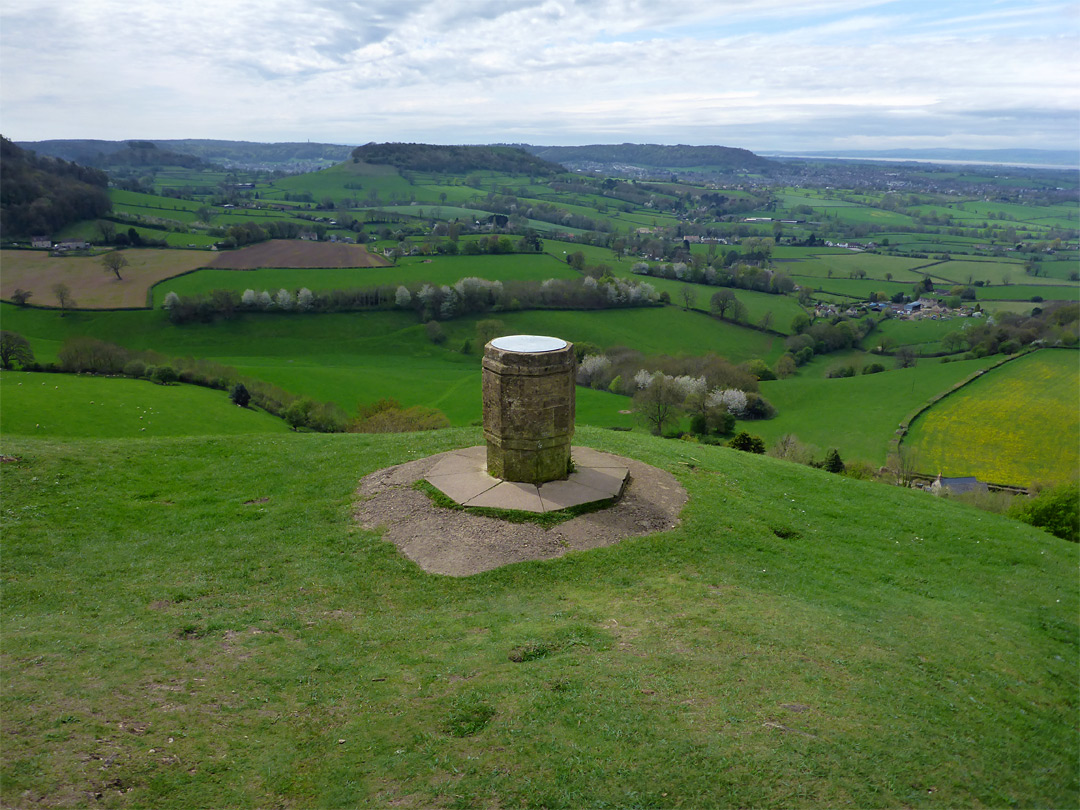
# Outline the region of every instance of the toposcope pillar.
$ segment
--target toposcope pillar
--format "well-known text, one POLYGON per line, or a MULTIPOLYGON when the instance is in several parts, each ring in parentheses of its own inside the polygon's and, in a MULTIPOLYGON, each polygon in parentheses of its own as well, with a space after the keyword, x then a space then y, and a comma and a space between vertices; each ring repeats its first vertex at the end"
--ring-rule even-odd
POLYGON ((482 377, 484 434, 487 446, 487 475, 509 481, 537 484, 568 478, 575 417, 575 382, 576 360, 572 344, 559 338, 525 335, 495 338, 485 346, 482 377))

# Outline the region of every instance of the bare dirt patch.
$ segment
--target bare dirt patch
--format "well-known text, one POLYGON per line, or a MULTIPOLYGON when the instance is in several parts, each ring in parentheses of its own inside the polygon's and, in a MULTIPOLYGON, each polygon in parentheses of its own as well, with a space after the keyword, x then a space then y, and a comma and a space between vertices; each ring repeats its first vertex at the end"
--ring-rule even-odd
POLYGON ((466 576, 521 561, 557 558, 569 552, 609 546, 631 537, 667 531, 678 525, 678 516, 687 499, 686 491, 671 474, 627 457, 622 459, 630 471, 630 480, 621 498, 610 508, 576 517, 547 530, 531 523, 515 523, 435 506, 426 494, 413 488, 413 483, 422 478, 446 453, 373 472, 360 481, 355 517, 364 529, 382 529, 384 539, 394 543, 404 555, 428 572, 453 576, 466 576))
POLYGON ((265 268, 357 268, 390 266, 390 262, 381 256, 371 253, 362 245, 326 242, 312 242, 300 240, 271 240, 232 251, 218 254, 207 266, 219 269, 247 270, 265 268))
POLYGON ((33 295, 29 300, 30 305, 57 306, 51 287, 59 283, 67 285, 79 309, 141 308, 147 306, 148 289, 158 282, 205 266, 211 255, 204 250, 136 249, 122 251, 130 265, 121 270, 121 279, 103 268, 100 256, 52 256, 44 251, 6 250, 0 252, 0 297, 10 300, 15 288, 32 291, 33 295))

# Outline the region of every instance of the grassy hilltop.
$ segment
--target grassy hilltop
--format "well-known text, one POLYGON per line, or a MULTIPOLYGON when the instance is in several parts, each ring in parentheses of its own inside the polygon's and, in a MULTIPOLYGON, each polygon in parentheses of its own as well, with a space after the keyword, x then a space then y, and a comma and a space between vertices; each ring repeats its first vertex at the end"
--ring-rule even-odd
POLYGON ((1080 265, 1075 177, 1060 173, 749 163, 730 169, 669 148, 639 152, 629 177, 565 172, 517 151, 372 144, 338 165, 282 177, 274 165, 326 165, 332 152, 289 144, 248 157, 227 144, 203 144, 229 167, 173 165, 110 168, 109 212, 52 228, 53 239, 90 239, 91 248, 59 251, 4 245, 0 319, 34 351, 33 369, 107 369, 111 376, 0 371, 0 523, 3 527, 0 804, 5 806, 200 807, 1069 807, 1080 803, 1078 547, 1046 532, 957 502, 714 445, 713 422, 683 413, 666 432, 699 431, 688 441, 654 438, 634 414, 639 371, 712 375, 708 386, 758 389, 778 413, 743 413, 735 428, 819 459, 832 447, 868 476, 901 446, 925 474, 974 475, 1004 484, 1076 480, 1079 371, 1076 359, 1080 265), (610 547, 457 579, 427 574, 354 519, 360 477, 391 465, 480 442, 480 345, 493 333, 559 334, 595 356, 577 394, 577 442, 667 469, 690 493, 677 529, 610 547), (450 429, 386 435, 289 431, 306 406, 341 418, 306 425, 339 430, 381 397, 444 412, 450 429), (226 391, 241 378, 261 393, 257 409, 233 406, 226 391), (215 388, 153 385, 165 365, 215 388), (102 268, 103 252, 123 249, 122 279, 102 268), (925 318, 880 310, 925 298, 925 318))
POLYGON ((461 580, 426 574, 351 518, 358 478, 375 469, 481 440, 477 428, 391 436, 266 434, 114 440, 4 438, 4 657, 2 798, 6 806, 98 804, 111 807, 400 806, 404 807, 1069 806, 1078 798, 1076 716, 1078 590, 1075 546, 1030 527, 919 493, 846 479, 792 464, 722 449, 580 427, 579 442, 643 460, 673 472, 691 495, 679 529, 548 562, 519 564, 461 580), (508 653, 525 645, 537 654, 517 664, 508 653))

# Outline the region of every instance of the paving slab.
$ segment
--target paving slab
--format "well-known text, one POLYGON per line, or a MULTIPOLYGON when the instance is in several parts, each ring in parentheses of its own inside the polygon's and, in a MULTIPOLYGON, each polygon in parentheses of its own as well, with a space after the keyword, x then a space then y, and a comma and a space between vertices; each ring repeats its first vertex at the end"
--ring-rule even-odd
POLYGON ((426 474, 425 479, 447 496, 459 504, 463 504, 501 483, 500 481, 482 472, 470 471, 462 473, 441 475, 426 474))
POLYGON ((609 499, 613 496, 602 491, 568 480, 562 481, 547 482, 540 488, 539 493, 545 511, 553 511, 609 499))
POLYGON ((437 477, 449 475, 470 474, 478 474, 487 477, 485 465, 472 458, 459 454, 447 454, 438 460, 428 472, 425 477, 430 481, 432 477, 437 477))
POLYGON ((502 481, 486 473, 486 446, 476 446, 446 453, 438 458, 423 478, 460 505, 542 512, 558 510, 620 496, 630 473, 625 461, 618 457, 581 447, 573 448, 575 471, 566 480, 550 481, 538 486, 526 483, 502 481))
POLYGON ((487 449, 484 444, 479 446, 474 446, 457 450, 451 451, 451 454, 479 460, 482 465, 486 465, 487 449))
POLYGON ((604 493, 604 497, 615 497, 620 494, 629 474, 627 466, 597 468, 588 466, 578 466, 568 479, 568 483, 587 487, 604 493))
POLYGON ((573 447, 571 454, 575 467, 592 467, 596 468, 609 467, 625 467, 625 461, 616 456, 586 447, 573 447))
POLYGON ((495 486, 481 493, 477 496, 463 503, 464 506, 477 507, 486 507, 534 512, 539 513, 546 511, 536 485, 518 482, 501 481, 495 486))

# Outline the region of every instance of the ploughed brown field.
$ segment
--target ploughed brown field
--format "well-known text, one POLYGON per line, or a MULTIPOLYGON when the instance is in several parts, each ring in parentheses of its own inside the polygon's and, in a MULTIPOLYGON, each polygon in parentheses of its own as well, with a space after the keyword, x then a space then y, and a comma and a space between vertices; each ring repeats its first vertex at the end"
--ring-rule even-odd
POLYGON ((313 242, 297 240, 273 240, 218 254, 206 266, 219 269, 249 270, 263 268, 333 268, 378 267, 390 266, 390 262, 378 255, 371 253, 362 245, 326 242, 313 242))

